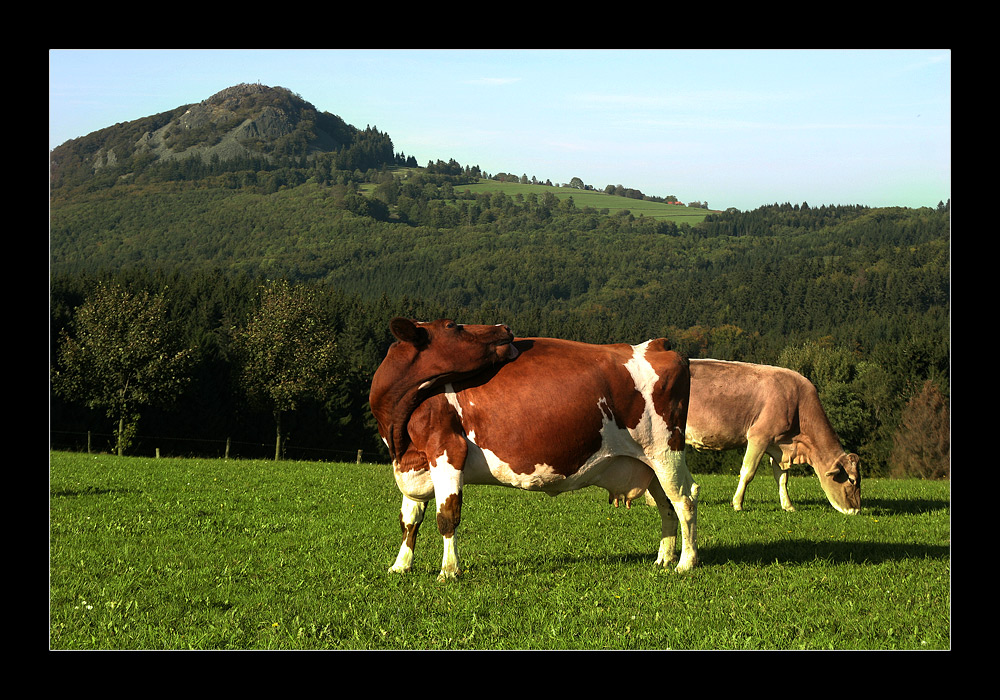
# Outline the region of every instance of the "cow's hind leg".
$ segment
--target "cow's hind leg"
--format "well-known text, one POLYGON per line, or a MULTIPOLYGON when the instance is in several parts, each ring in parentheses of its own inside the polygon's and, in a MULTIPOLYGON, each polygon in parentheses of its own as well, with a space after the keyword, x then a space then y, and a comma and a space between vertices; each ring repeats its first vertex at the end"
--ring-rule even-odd
POLYGON ((394 564, 390 567, 389 572, 406 572, 411 570, 418 531, 423 518, 426 507, 426 502, 414 500, 404 495, 400 515, 400 523, 403 537, 401 546, 394 564))
POLYGON ((692 569, 697 563, 697 514, 698 488, 687 467, 683 450, 671 450, 654 463, 657 485, 649 484, 661 516, 661 542, 656 564, 669 567, 676 559, 675 547, 678 525, 682 536, 681 554, 675 571, 682 572, 692 569), (666 510, 671 508, 673 512, 672 517, 666 510))

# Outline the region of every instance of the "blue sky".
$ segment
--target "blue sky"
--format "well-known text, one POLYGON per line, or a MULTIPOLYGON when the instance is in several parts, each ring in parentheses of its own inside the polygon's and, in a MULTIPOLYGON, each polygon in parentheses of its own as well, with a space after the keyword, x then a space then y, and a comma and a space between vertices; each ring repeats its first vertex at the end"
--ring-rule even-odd
POLYGON ((50 148, 104 127, 198 102, 229 86, 248 81, 284 87, 357 127, 374 126, 389 134, 396 148, 419 161, 453 158, 491 173, 513 172, 561 183, 576 177, 598 188, 617 183, 654 195, 707 202, 711 208, 751 209, 774 202, 929 207, 951 197, 951 51, 946 49, 910 50, 530 50, 526 49, 398 50, 106 50, 49 50, 50 148))

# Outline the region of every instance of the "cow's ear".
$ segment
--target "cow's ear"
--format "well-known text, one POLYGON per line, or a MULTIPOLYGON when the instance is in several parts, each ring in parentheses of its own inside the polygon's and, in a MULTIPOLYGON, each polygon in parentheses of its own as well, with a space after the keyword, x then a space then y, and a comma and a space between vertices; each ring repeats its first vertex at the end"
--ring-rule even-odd
POLYGON ((853 479, 858 480, 860 473, 860 459, 858 455, 851 452, 850 454, 846 455, 845 464, 845 469, 847 472, 853 479))
POLYGON ((390 321, 390 329, 394 336, 399 340, 417 345, 422 344, 426 342, 427 334, 426 330, 416 325, 412 320, 398 317, 390 321))

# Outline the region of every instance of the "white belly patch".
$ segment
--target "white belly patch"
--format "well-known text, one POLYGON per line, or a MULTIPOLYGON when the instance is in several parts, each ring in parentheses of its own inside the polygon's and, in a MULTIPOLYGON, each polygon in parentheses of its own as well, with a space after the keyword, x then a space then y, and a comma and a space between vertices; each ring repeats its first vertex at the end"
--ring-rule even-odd
POLYGON ((530 473, 519 473, 492 450, 479 446, 474 432, 467 434, 469 448, 465 469, 465 483, 504 485, 525 490, 540 491, 553 495, 592 486, 604 487, 617 496, 629 493, 641 495, 653 474, 640 447, 635 441, 629 431, 618 427, 606 407, 606 400, 602 398, 596 406, 602 410, 601 447, 574 473, 567 476, 556 471, 550 464, 536 463, 530 473))

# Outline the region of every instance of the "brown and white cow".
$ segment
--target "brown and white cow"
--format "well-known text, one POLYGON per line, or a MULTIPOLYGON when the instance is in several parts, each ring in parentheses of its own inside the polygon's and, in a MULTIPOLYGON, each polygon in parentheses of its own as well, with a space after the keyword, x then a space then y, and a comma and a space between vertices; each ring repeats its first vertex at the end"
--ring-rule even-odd
POLYGON ((808 379, 789 369, 771 366, 709 359, 690 359, 691 388, 686 435, 687 443, 697 449, 726 450, 746 447, 737 488, 732 500, 734 510, 741 511, 746 488, 754 476, 761 457, 766 452, 770 458, 781 504, 786 511, 794 510, 787 491, 788 470, 792 464, 810 464, 816 471, 823 489, 834 508, 845 514, 859 513, 861 480, 858 455, 846 453, 832 428, 820 402, 816 388, 808 379))
POLYGON ((397 340, 374 375, 370 398, 371 408, 392 457, 396 483, 403 495, 400 519, 404 538, 392 571, 408 571, 412 565, 416 537, 428 500, 435 498, 437 526, 445 544, 440 580, 456 577, 460 570, 454 535, 461 518, 462 490, 466 484, 492 484, 556 494, 594 485, 608 490, 609 502, 629 504, 648 489, 660 503, 661 539, 656 564, 684 571, 696 565, 696 513, 698 488, 687 469, 684 453, 684 430, 689 390, 688 364, 661 339, 635 345, 597 345, 543 338, 514 339, 505 326, 464 326, 443 320, 426 323, 394 318, 390 327, 397 340), (679 562, 675 549, 679 522, 683 537, 679 562))

